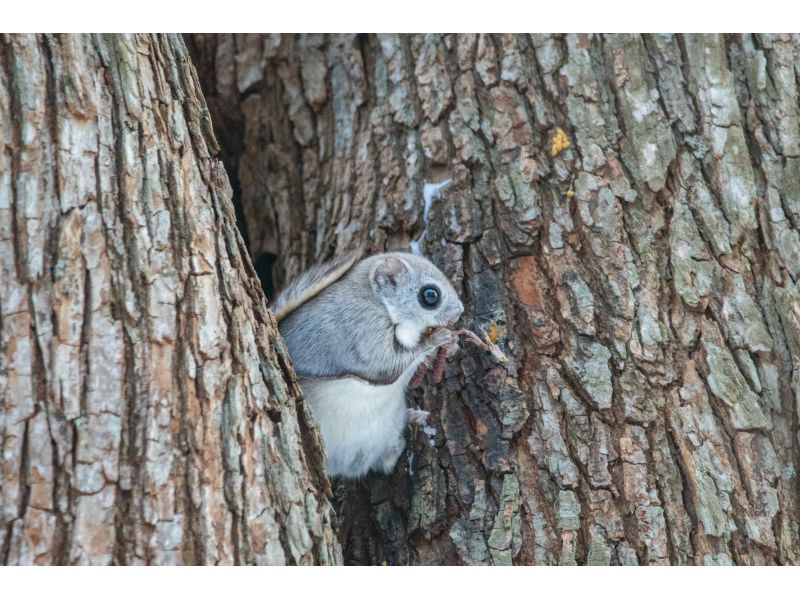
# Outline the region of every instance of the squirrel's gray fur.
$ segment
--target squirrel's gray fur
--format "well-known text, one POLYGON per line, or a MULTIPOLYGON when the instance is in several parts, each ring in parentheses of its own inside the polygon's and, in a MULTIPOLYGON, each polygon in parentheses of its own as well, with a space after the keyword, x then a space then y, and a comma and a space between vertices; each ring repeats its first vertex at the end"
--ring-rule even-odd
MULTIPOLYGON (((358 252, 310 269, 285 289, 275 301, 280 328, 305 394, 320 426, 328 458, 328 474, 349 477, 362 477, 370 468, 390 472, 404 447, 403 430, 408 417, 405 405, 405 390, 417 368, 440 346, 454 343, 454 333, 448 329, 461 315, 463 306, 450 282, 438 268, 426 259, 406 253, 388 253, 373 255, 355 263, 358 252), (435 286, 441 297, 435 308, 422 307, 419 290, 429 285, 435 286)), ((418 422, 421 416, 416 412, 413 416, 418 422)))
POLYGON ((280 321, 345 274, 361 256, 361 250, 356 250, 330 260, 320 265, 311 268, 302 274, 283 289, 272 305, 272 310, 276 319, 280 321))

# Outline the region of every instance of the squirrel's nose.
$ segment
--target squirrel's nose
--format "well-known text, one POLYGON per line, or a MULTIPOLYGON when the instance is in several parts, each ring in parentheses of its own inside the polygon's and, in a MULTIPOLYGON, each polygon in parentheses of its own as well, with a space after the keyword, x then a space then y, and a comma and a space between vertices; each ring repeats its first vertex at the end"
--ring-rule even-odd
POLYGON ((459 301, 457 310, 452 318, 449 319, 446 325, 449 326, 455 323, 461 316, 464 310, 463 302, 459 301))

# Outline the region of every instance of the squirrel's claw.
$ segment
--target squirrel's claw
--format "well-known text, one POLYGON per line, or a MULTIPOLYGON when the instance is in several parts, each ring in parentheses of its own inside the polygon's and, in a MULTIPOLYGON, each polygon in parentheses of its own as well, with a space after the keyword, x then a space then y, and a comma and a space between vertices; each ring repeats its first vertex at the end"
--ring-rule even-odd
POLYGON ((431 412, 414 408, 408 408, 407 411, 407 421, 409 425, 426 425, 431 412))

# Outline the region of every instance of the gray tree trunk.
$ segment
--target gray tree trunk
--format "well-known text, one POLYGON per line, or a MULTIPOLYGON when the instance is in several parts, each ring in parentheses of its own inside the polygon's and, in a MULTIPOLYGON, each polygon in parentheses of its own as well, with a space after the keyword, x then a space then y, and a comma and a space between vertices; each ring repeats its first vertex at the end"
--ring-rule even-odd
POLYGON ((206 105, 180 36, 45 36, 7 35, 0 38, 0 560, 4 564, 338 563, 342 555, 333 530, 318 437, 292 378, 285 351, 236 228, 226 173, 214 155, 217 149, 206 105))
POLYGON ((800 564, 798 469, 800 465, 800 111, 797 88, 800 40, 797 36, 381 35, 196 35, 189 39, 234 185, 251 256, 277 285, 321 259, 362 243, 370 250, 407 249, 416 241, 464 293, 467 325, 498 342, 511 361, 503 364, 474 348, 466 348, 449 364, 443 384, 416 392, 414 400, 434 414, 429 430, 417 430, 394 475, 340 488, 341 539, 348 563, 583 564, 800 564), (425 204, 426 186, 448 179, 449 187, 425 204))

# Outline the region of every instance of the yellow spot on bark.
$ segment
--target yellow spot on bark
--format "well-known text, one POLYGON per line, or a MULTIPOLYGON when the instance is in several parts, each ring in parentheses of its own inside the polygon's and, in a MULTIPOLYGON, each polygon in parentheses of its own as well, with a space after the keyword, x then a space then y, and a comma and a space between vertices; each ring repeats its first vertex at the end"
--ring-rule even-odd
POLYGON ((551 141, 551 153, 552 157, 556 157, 571 146, 571 144, 565 133, 561 128, 557 128, 555 133, 551 141))
POLYGON ((497 324, 492 324, 492 325, 488 333, 488 338, 492 344, 497 344, 499 336, 499 332, 497 324))
POLYGON ((573 198, 575 194, 574 190, 571 189, 567 191, 566 195, 568 199, 572 199, 573 198))

